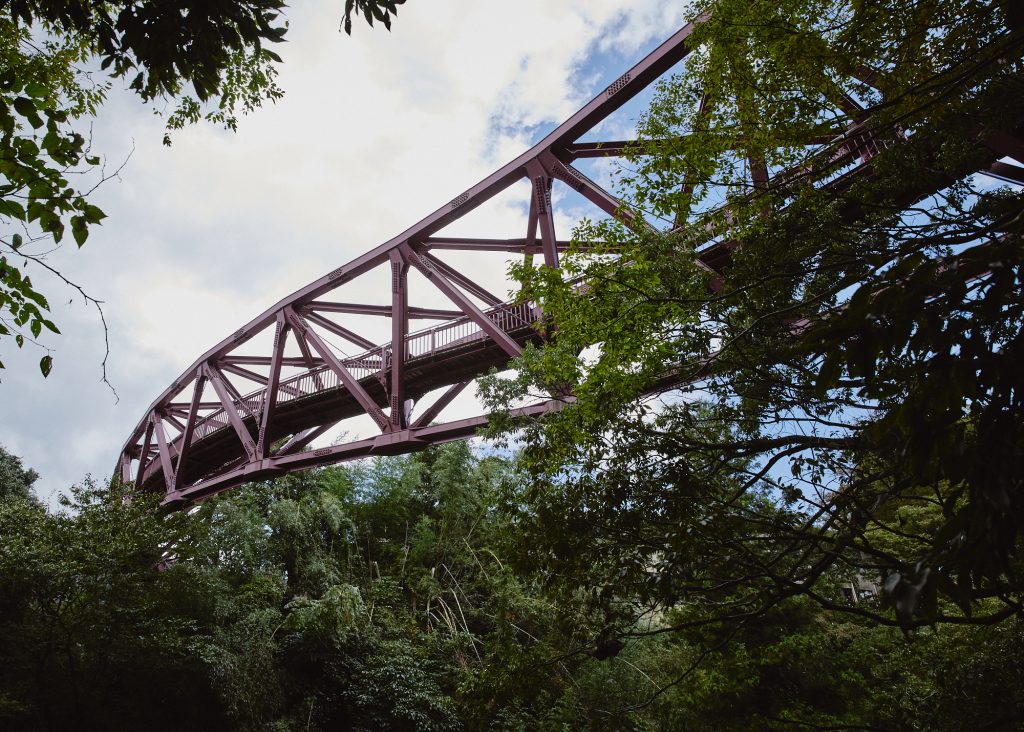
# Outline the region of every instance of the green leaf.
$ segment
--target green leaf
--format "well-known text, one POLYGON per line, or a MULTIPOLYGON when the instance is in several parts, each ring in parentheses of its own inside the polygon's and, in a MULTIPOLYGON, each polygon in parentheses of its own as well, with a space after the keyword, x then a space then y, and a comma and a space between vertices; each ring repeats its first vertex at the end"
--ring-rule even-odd
POLYGON ((46 86, 41 83, 32 81, 25 86, 24 92, 30 96, 37 99, 41 99, 48 96, 48 90, 46 86))
POLYGON ((40 361, 39 367, 41 372, 44 377, 48 377, 51 371, 52 367, 52 357, 49 355, 45 355, 40 361))
POLYGON ((23 116, 29 123, 32 127, 37 129, 44 124, 42 119, 38 113, 35 105, 32 100, 26 97, 19 97, 14 100, 13 105, 17 112, 23 116))
POLYGON ((88 237, 89 232, 83 216, 75 216, 71 218, 72 234, 78 246, 80 247, 84 244, 88 237))
POLYGON ((25 208, 18 202, 13 200, 5 199, 0 201, 0 215, 5 215, 20 220, 24 220, 25 216, 25 208))
POLYGON ((99 223, 102 219, 106 218, 106 214, 99 208, 90 204, 86 204, 83 211, 86 220, 90 223, 99 223))

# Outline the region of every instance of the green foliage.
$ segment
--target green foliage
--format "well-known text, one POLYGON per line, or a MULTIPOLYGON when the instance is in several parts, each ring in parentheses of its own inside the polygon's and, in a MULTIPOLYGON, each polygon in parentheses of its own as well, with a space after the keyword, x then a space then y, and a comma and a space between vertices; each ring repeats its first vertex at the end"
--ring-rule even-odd
POLYGON ((368 25, 372 27, 374 20, 380 21, 390 31, 392 17, 397 15, 397 6, 404 4, 406 0, 345 0, 345 6, 342 27, 346 34, 351 34, 352 25, 351 18, 352 14, 362 15, 368 25))
POLYGON ((993 189, 971 173, 992 156, 986 141, 1000 130, 1019 136, 1024 73, 1019 22, 1007 4, 721 0, 704 4, 686 69, 662 86, 640 124, 640 139, 620 175, 621 192, 634 208, 675 224, 669 233, 650 233, 633 218, 584 223, 574 235, 580 242, 604 241, 605 251, 569 251, 561 271, 517 267, 524 297, 543 304, 558 333, 552 344, 522 356, 517 381, 491 381, 491 405, 501 407, 528 393, 574 394, 564 410, 526 425, 498 425, 525 429, 525 466, 533 481, 522 501, 532 571, 549 573, 563 598, 589 595, 619 636, 632 633, 636 619, 681 605, 696 608, 678 625, 735 627, 801 596, 829 610, 908 629, 939 623, 997 622, 1021 611, 1024 495, 1020 352, 1024 330, 1024 271, 1020 257, 1024 200, 1018 188, 993 189), (883 585, 885 606, 846 606, 838 586, 861 577, 883 585), (870 176, 842 177, 863 153, 849 147, 860 136, 871 143, 870 176), (846 131, 846 137, 821 151, 818 142, 846 131), (700 264, 714 260, 721 276, 700 264))
MULTIPOLYGON (((31 265, 43 265, 36 243, 45 236, 58 245, 69 228, 78 247, 85 243, 90 225, 98 224, 105 214, 86 200, 86 194, 70 185, 70 173, 81 173, 100 162, 88 154, 85 138, 74 129, 74 120, 95 113, 107 87, 93 85, 74 70, 90 56, 87 44, 76 34, 35 39, 30 30, 5 17, 0 17, 0 220, 5 228, 0 247, 7 250, 0 255, 0 337, 11 336, 20 348, 27 339, 39 338, 44 329, 59 334, 57 326, 48 318, 49 302, 36 288, 24 268, 31 265)), ((45 377, 49 372, 51 360, 46 355, 39 365, 45 377)))
POLYGON ((35 500, 31 488, 39 476, 34 470, 24 468, 20 458, 8 452, 4 447, 0 445, 0 501, 12 498, 31 502, 35 500))
MULTIPOLYGON (((85 244, 93 228, 105 218, 104 212, 89 202, 89 194, 111 175, 86 140, 87 119, 97 114, 112 80, 124 80, 143 103, 169 102, 164 143, 170 145, 172 132, 203 119, 235 130, 239 116, 283 95, 275 81, 282 58, 269 47, 284 41, 288 26, 281 16, 283 0, 235 0, 190 5, 172 2, 97 1, 67 3, 50 0, 15 0, 0 10, 0 343, 12 338, 19 349, 28 341, 47 351, 38 364, 45 378, 52 368, 52 356, 40 338, 44 331, 60 334, 49 314, 49 299, 33 285, 30 272, 46 271, 55 275, 98 309, 101 304, 55 270, 45 257, 70 234, 78 248, 85 244), (88 70, 97 62, 103 74, 88 70)), ((371 26, 375 18, 389 28, 398 0, 348 0, 344 10, 344 27, 350 33, 352 13, 362 14, 371 26)))
MULTIPOLYGON (((195 512, 166 515, 147 497, 86 484, 72 492, 61 514, 50 514, 22 496, 0 500, 0 721, 4 729, 129 728, 161 729, 548 730, 746 730, 811 726, 950 730, 1013 723, 1024 696, 1019 663, 1024 631, 1019 622, 903 633, 858 619, 836 619, 806 598, 793 598, 732 628, 695 623, 711 611, 701 602, 678 602, 671 611, 648 614, 623 637, 610 635, 610 624, 629 616, 636 602, 627 582, 594 596, 566 593, 536 553, 524 499, 532 488, 512 460, 497 456, 477 457, 462 442, 412 456, 298 474, 209 500, 195 512)), ((13 456, 0 465, 19 482, 31 476, 13 456)))
POLYGON ((154 570, 168 541, 172 541, 185 519, 154 514, 152 502, 136 497, 129 502, 120 489, 102 490, 89 483, 75 489, 64 505, 69 513, 53 515, 32 502, 9 499, 0 503, 0 623, 0 690, 0 711, 5 729, 89 727, 96 728, 147 726, 158 729, 213 725, 217 722, 195 719, 189 699, 207 696, 190 644, 191 620, 173 612, 171 577, 154 570), (168 687, 167 677, 180 679, 168 687))

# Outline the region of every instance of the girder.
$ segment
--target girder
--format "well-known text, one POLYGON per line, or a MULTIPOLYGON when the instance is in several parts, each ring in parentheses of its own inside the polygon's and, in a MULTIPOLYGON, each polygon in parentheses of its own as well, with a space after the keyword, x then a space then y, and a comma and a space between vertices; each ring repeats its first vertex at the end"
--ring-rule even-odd
MULTIPOLYGON (((529 150, 398 235, 285 297, 202 355, 155 399, 123 446, 117 473, 141 489, 161 492, 168 507, 181 507, 248 481, 354 458, 411 451, 446 441, 467 438, 488 421, 486 416, 435 423, 471 381, 495 368, 502 369, 529 344, 544 344, 544 313, 536 304, 509 300, 489 290, 471 270, 445 260, 444 253, 537 256, 554 268, 570 242, 556 237, 552 188, 561 184, 581 195, 598 215, 616 216, 647 227, 650 223, 573 165, 574 160, 644 151, 629 141, 583 142, 579 139, 687 56, 696 19, 677 32, 529 150), (521 238, 446 236, 443 229, 523 180, 531 187, 530 203, 521 238), (328 447, 306 448, 341 422, 366 417, 376 433, 328 447), (352 285, 378 269, 390 282, 382 302, 368 302, 352 285), (391 319, 386 336, 375 338, 364 331, 368 320, 391 319), (431 294, 430 303, 413 300, 411 279, 431 294), (409 332, 412 320, 432 321, 426 329, 409 332)), ((870 125, 871 115, 846 95, 836 105, 851 109, 848 127, 809 129, 804 144, 818 148, 817 156, 832 162, 850 161, 849 169, 827 184, 839 190, 858 177, 873 155, 900 140, 898 130, 885 136, 870 125)), ((1003 132, 991 132, 984 138, 993 152, 992 174, 1021 181, 1021 168, 995 159, 1020 152, 1020 140, 1003 132)), ((698 265, 720 278, 737 243, 718 237, 709 223, 709 244, 699 252, 698 265)), ((762 159, 750 155, 751 196, 768 189, 774 183, 762 159)), ((520 415, 537 415, 561 407, 566 397, 520 408, 520 415)), ((688 201, 694 184, 687 176, 682 190, 688 201)), ((701 102, 701 119, 712 103, 705 95, 701 102)), ((801 172, 777 173, 776 183, 801 172)), ((908 200, 925 192, 908 190, 908 200)), ((687 218, 681 210, 676 226, 687 218)))

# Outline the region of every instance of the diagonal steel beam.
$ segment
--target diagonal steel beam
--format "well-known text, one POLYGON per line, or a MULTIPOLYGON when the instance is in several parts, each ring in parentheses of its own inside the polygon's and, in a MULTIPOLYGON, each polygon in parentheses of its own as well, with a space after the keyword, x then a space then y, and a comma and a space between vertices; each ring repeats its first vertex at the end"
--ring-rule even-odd
POLYGON ((539 156, 539 161, 552 178, 556 178, 567 184, 608 215, 628 223, 641 226, 649 230, 653 230, 652 226, 640 215, 632 209, 624 204, 622 200, 607 191, 574 167, 563 162, 550 153, 544 153, 539 156))
POLYGON ((148 464, 149 455, 153 433, 153 426, 152 419, 147 419, 147 425, 141 451, 139 457, 139 464, 137 469, 136 482, 137 486, 142 485, 142 479, 148 464))
POLYGON ((305 338, 301 337, 296 339, 297 344, 299 348, 306 367, 311 370, 314 368, 315 360, 312 352, 305 338))
POLYGON ((303 307, 301 311, 304 318, 309 321, 315 323, 330 332, 340 337, 361 348, 368 349, 376 348, 376 344, 346 328, 337 324, 325 317, 303 307))
POLYGON ((254 382, 265 386, 268 382, 267 378, 257 373, 239 366, 229 361, 221 361, 219 366, 222 371, 234 374, 242 377, 254 382))
POLYGON ((267 433, 272 422, 278 394, 280 389, 280 379, 283 355, 287 341, 288 325, 282 312, 278 319, 275 329, 269 377, 266 386, 263 408, 260 417, 258 434, 255 453, 257 459, 265 458, 267 433))
POLYGON ((286 455, 299 451, 312 441, 323 435, 336 425, 338 422, 332 422, 321 426, 307 429, 293 436, 273 454, 276 457, 286 455))
POLYGON ((205 375, 213 387, 215 392, 230 423, 234 429, 250 461, 255 459, 256 447, 251 435, 239 415, 236 406, 232 401, 228 390, 225 385, 225 380, 216 366, 205 364, 205 375))
MULTIPOLYGON (((232 373, 243 377, 265 386, 269 383, 269 379, 247 369, 241 367, 232 362, 223 359, 218 366, 222 371, 232 373)), ((296 389, 287 385, 282 384, 280 387, 281 391, 295 397, 303 396, 304 394, 296 389)), ((298 365, 296 364, 287 364, 287 359, 282 359, 282 365, 298 365)), ((273 358, 266 358, 268 365, 273 363, 273 358)), ((301 359, 301 365, 305 365, 305 359, 301 359)))
POLYGON ((158 453, 164 480, 166 491, 169 492, 173 489, 174 482, 170 451, 168 445, 166 434, 163 424, 162 417, 159 413, 155 412, 150 415, 154 431, 157 438, 158 453))
POLYGON ((404 255, 411 265, 419 271, 496 342, 513 358, 519 356, 522 350, 518 343, 489 319, 472 301, 441 274, 432 267, 433 262, 421 256, 406 244, 402 249, 404 255))
POLYGON ((466 387, 471 382, 465 381, 451 386, 421 415, 412 423, 411 427, 417 429, 429 425, 466 387))
POLYGON ((183 432, 185 428, 185 424, 179 420, 177 416, 170 410, 165 410, 163 413, 163 418, 172 424, 181 432, 183 432))
POLYGON ((221 382, 227 391, 230 398, 238 407, 244 411, 251 417, 256 418, 254 410, 246 403, 245 399, 231 381, 224 374, 220 369, 219 363, 217 367, 221 382))
POLYGON ((448 279, 493 307, 501 305, 503 300, 494 295, 477 283, 428 252, 419 253, 419 257, 429 262, 433 268, 441 273, 448 279))
POLYGON ((198 414, 206 381, 206 376, 200 373, 196 377, 191 401, 186 422, 186 427, 180 438, 181 445, 177 464, 171 488, 172 492, 180 490, 183 483, 184 470, 187 464, 191 449, 193 436, 198 419, 198 414))
POLYGON ((294 310, 289 308, 284 311, 286 318, 300 343, 306 342, 318 352, 328 366, 337 376, 363 409, 374 421, 382 432, 390 430, 390 420, 362 386, 335 355, 328 345, 305 322, 294 310))

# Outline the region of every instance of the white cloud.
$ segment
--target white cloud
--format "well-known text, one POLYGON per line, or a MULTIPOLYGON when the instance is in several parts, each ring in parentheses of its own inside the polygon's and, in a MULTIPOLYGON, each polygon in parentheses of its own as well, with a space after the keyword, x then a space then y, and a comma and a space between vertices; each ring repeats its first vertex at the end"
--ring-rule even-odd
MULTIPOLYGON (((95 144, 114 164, 135 149, 120 177, 98 190, 95 198, 110 216, 81 252, 60 251, 52 261, 106 303, 112 344, 111 377, 122 397, 118 405, 98 379, 103 339, 93 315, 80 305, 55 308, 67 335, 55 340, 55 372, 43 383, 34 368, 40 354, 11 354, 2 384, 3 400, 0 440, 42 474, 40 492, 50 494, 90 471, 100 475, 111 469, 121 444, 153 398, 205 350, 282 297, 412 225, 533 143, 524 127, 561 122, 607 82, 594 65, 594 52, 626 56, 622 69, 679 27, 683 3, 643 0, 624 10, 619 0, 524 0, 514 3, 415 0, 402 7, 390 33, 357 25, 351 39, 338 33, 338 3, 325 0, 290 9, 289 42, 282 47, 284 100, 243 119, 236 134, 203 125, 177 134, 170 149, 161 146, 161 121, 127 93, 114 93, 95 124, 95 144)), ((483 224, 503 232, 518 225, 516 206, 498 207, 483 224)), ((567 234, 571 222, 559 219, 560 234, 567 234)))

